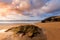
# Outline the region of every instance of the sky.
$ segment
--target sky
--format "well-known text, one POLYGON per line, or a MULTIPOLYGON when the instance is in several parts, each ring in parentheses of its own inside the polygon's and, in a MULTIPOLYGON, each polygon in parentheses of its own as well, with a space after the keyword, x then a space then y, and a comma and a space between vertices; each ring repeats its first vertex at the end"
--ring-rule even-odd
MULTIPOLYGON (((60 0, 33 0, 32 4, 33 4, 32 7, 33 7, 32 11, 30 13, 32 13, 32 15, 35 15, 35 16, 41 16, 39 18, 42 18, 40 19, 41 20, 45 19, 46 18, 51 16, 60 16, 60 0), (38 5, 37 4, 38 4, 38 5), (35 7, 36 6, 36 7, 35 7), (36 9, 35 8, 36 8, 36 9), (34 9, 34 10, 33 9, 34 9)), ((28 15, 28 12, 27 12, 28 15)))
POLYGON ((60 0, 51 0, 47 2, 41 9, 42 11, 43 9, 43 11, 48 13, 53 12, 60 9, 60 5, 58 4, 60 4, 60 0))
MULTIPOLYGON (((32 19, 33 20, 34 19, 34 20, 37 19, 37 20, 42 20, 48 17, 50 17, 50 16, 56 16, 59 15, 60 16, 60 0, 29 0, 30 3, 31 4, 31 11, 29 12, 28 11, 23 12, 24 15, 25 15, 25 16, 18 16, 21 17, 22 20, 22 17, 24 18, 24 17, 26 17, 26 19, 29 19, 29 20, 32 19), (26 17, 26 16, 30 16, 30 17, 26 17), (34 17, 33 17, 34 16, 34 17)), ((4 2, 11 3, 12 0, 0 0, 0 1, 4 1, 4 2)), ((14 17, 13 18, 14 18, 14 17)), ((25 20, 25 19, 24 20, 25 20)))
POLYGON ((55 16, 59 15, 60 17, 60 0, 50 0, 40 9, 42 12, 43 13, 47 13, 42 16, 48 17, 51 16, 55 16))

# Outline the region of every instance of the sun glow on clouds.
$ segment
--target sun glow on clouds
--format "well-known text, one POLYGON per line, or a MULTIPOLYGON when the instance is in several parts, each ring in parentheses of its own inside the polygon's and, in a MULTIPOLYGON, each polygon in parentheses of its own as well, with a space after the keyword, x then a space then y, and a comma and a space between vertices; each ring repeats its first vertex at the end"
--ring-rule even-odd
MULTIPOLYGON (((32 1, 34 5, 33 5, 30 7, 34 6, 35 8, 36 4, 38 8, 39 4, 40 4, 39 10, 40 9, 40 13, 45 13, 43 12, 47 13, 52 12, 56 10, 60 9, 60 5, 58 4, 60 4, 60 0, 32 0, 32 1), (40 8, 40 7, 41 7, 42 8, 40 8)), ((18 4, 20 2, 18 1, 22 1, 20 0, 13 0, 12 4, 18 4)), ((31 1, 29 0, 26 2, 31 1)), ((6 1, 7 1, 8 0, 6 0, 6 1)), ((26 1, 27 0, 25 0, 25 1, 26 1)), ((33 10, 33 9, 32 8, 32 10, 33 10)))
POLYGON ((11 6, 5 3, 1 2, 0 3, 0 16, 4 16, 8 14, 11 10, 10 11, 11 7, 11 6))
MULTIPOLYGON (((7 4, 3 2, 0 2, 0 16, 4 16, 4 17, 12 13, 16 13, 16 14, 20 13, 20 10, 19 9, 15 9, 13 5, 7 4)), ((21 14, 22 14, 22 13, 21 12, 21 14)))
MULTIPOLYGON (((41 14, 45 14, 45 13, 51 13, 51 12, 54 12, 56 10, 60 9, 60 5, 59 4, 60 4, 60 0, 50 0, 48 1, 48 0, 32 0, 34 5, 28 6, 30 8, 30 7, 33 7, 31 10, 28 11, 25 11, 26 12, 20 13, 23 14, 23 15, 20 15, 19 19, 21 17, 22 19, 24 18, 24 19, 29 19, 29 17, 28 17, 29 15, 25 15, 25 13, 28 14, 34 15, 34 16, 39 15, 40 16, 41 14), (24 15, 27 16, 27 18, 25 18, 24 17, 22 18, 22 16, 24 16, 24 15), (36 9, 34 9, 34 6, 36 9), (38 6, 40 6, 38 7, 38 6), (40 5, 39 4, 40 4, 40 5), (36 7, 35 7, 36 6, 36 7)), ((14 12, 16 13, 16 12, 20 12, 20 10, 17 11, 17 10, 10 10, 12 8, 12 6, 8 4, 6 4, 4 3, 4 4, 2 4, 0 3, 0 16, 9 15, 9 14, 12 14, 14 12)), ((14 0, 15 4, 18 4, 19 0, 17 1, 14 0)), ((23 6, 24 4, 22 5, 23 8, 22 8, 22 10, 25 10, 26 8, 24 8, 24 6, 23 6)), ((26 2, 31 1, 31 0, 29 0, 26 2)), ((19 4, 20 7, 22 6, 19 4)), ((13 5, 14 3, 12 3, 13 5)), ((18 14, 15 14, 18 15, 18 14)), ((16 16, 15 17, 17 18, 16 16)), ((19 7, 18 8, 19 8, 19 7)), ((21 9, 21 8, 20 8, 21 9)), ((13 18, 13 17, 12 17, 13 18)), ((31 18, 30 18, 31 19, 31 18)))
POLYGON ((28 2, 24 1, 20 2, 21 0, 16 1, 18 0, 12 0, 11 4, 7 4, 4 2, 0 2, 0 11, 1 9, 0 14, 5 15, 6 13, 6 15, 10 13, 10 12, 21 13, 22 15, 22 11, 27 10, 28 10, 30 6, 28 2))

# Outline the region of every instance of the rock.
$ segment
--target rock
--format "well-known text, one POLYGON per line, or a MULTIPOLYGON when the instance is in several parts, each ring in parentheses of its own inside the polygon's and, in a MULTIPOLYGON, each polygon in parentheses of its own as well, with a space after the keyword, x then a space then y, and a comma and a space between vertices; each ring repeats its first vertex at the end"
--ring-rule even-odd
POLYGON ((60 16, 53 16, 48 18, 47 18, 41 21, 42 23, 49 22, 60 22, 60 16))
POLYGON ((43 28, 38 28, 37 26, 33 25, 24 25, 22 26, 14 27, 7 30, 6 32, 13 32, 13 34, 8 37, 4 38, 7 40, 47 40, 46 35, 42 29, 43 28))

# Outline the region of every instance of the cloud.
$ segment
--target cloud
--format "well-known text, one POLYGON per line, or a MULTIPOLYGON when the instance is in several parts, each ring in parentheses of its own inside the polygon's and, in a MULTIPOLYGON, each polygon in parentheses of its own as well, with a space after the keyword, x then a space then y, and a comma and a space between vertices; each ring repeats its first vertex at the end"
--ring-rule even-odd
MULTIPOLYGON (((49 13, 54 11, 60 9, 60 0, 28 0, 30 1, 33 8, 40 8, 40 13, 49 13), (31 1, 32 1, 32 2, 31 3, 31 1)), ((11 0, 0 0, 1 1, 5 2, 10 3, 13 1, 11 0)))
POLYGON ((47 13, 52 13, 58 10, 60 10, 60 0, 32 0, 33 2, 33 6, 32 4, 33 8, 35 7, 39 9, 32 9, 29 13, 30 15, 30 13, 34 15, 36 15, 34 16, 41 14, 39 15, 47 13))
MULTIPOLYGON (((38 11, 40 14, 46 13, 50 13, 60 9, 60 5, 58 4, 60 4, 60 0, 32 0, 32 8, 33 7, 32 11, 31 11, 27 13, 32 13, 34 16, 33 12, 34 13, 37 15, 38 11), (39 8, 35 10, 34 9, 34 8, 39 8)), ((1 1, 7 2, 8 3, 12 1, 13 0, 0 0, 1 1)), ((30 1, 31 3, 31 0, 29 0, 30 1)))
POLYGON ((13 1, 11 0, 0 0, 0 2, 2 2, 11 3, 13 1))
POLYGON ((45 5, 45 3, 48 1, 46 0, 29 0, 31 4, 31 7, 36 8, 34 9, 39 8, 40 8, 45 5))
POLYGON ((60 0, 51 0, 47 2, 40 10, 41 13, 48 13, 53 12, 57 10, 60 10, 60 0))

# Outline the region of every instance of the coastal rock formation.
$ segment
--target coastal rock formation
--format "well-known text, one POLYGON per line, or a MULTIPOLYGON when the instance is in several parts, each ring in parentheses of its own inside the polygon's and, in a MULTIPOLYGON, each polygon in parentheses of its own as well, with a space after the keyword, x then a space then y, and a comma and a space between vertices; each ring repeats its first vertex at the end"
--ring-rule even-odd
POLYGON ((46 19, 41 21, 42 23, 49 22, 60 22, 60 16, 51 16, 53 17, 46 18, 46 19))
POLYGON ((43 28, 38 28, 37 26, 31 25, 22 25, 24 26, 13 27, 5 31, 6 32, 12 32, 14 34, 7 36, 9 37, 7 37, 2 40, 47 40, 46 36, 43 30, 41 29, 43 28))

